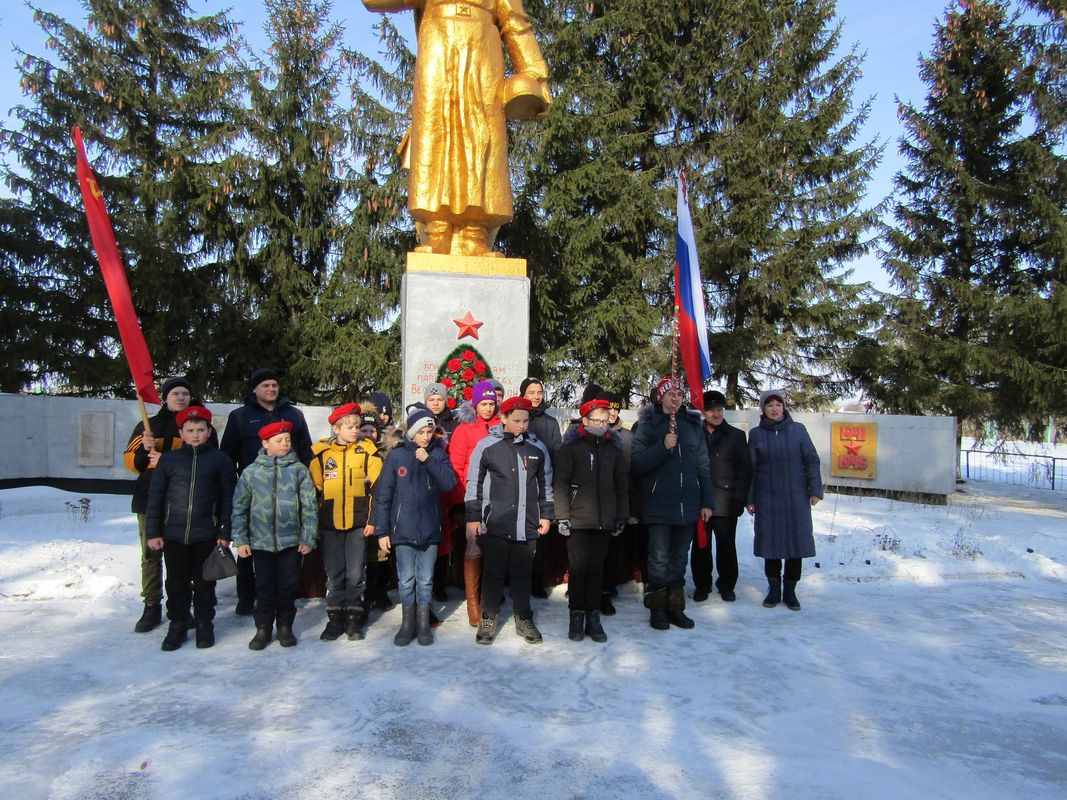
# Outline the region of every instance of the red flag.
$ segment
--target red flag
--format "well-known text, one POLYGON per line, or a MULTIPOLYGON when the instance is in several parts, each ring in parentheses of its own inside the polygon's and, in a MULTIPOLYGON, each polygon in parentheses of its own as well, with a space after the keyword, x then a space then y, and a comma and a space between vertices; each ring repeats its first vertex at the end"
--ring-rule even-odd
POLYGON ((71 133, 77 149, 77 172, 91 236, 118 326, 120 337, 138 394, 144 401, 162 405, 154 384, 154 366, 135 311, 126 274, 99 186, 86 159, 80 128, 76 126, 71 133))

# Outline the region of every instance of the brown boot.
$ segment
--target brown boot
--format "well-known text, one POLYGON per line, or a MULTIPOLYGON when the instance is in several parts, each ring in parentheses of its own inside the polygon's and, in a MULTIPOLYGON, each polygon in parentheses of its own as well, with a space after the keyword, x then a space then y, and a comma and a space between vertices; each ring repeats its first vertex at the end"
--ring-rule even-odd
POLYGON ((482 614, 480 598, 480 590, 482 562, 481 558, 465 558, 463 560, 466 600, 469 623, 472 627, 478 627, 482 614))

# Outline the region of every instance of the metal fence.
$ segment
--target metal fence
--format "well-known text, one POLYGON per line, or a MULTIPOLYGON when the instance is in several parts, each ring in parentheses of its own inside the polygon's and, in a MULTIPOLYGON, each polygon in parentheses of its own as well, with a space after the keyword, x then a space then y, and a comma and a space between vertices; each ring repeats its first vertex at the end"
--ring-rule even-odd
POLYGON ((965 449, 963 453, 963 478, 970 480, 987 481, 1067 492, 1067 458, 1040 454, 1011 453, 1000 450, 977 450, 965 449))

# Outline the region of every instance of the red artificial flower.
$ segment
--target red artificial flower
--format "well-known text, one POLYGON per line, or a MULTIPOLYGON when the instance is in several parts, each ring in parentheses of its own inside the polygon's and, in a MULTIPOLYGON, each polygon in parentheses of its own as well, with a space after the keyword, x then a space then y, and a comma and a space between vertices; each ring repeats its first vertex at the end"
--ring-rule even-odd
POLYGON ((463 389, 463 395, 465 400, 470 400, 472 396, 473 392, 473 388, 470 386, 465 386, 463 389))
POLYGON ((450 409, 454 409, 457 404, 457 400, 450 396, 447 400, 447 407, 450 409))
POLYGON ((462 360, 466 362, 472 361, 476 359, 476 355, 474 351, 467 349, 462 354, 462 360))
POLYGON ((463 370, 460 377, 463 381, 468 382, 472 381, 475 376, 474 371, 468 368, 463 370))
POLYGON ((451 372, 455 372, 461 368, 461 360, 454 358, 447 361, 447 370, 451 372))
POLYGON ((454 381, 450 377, 445 377, 441 379, 441 384, 448 389, 452 389, 454 385, 454 381))
POLYGON ((479 360, 475 362, 474 368, 480 378, 486 371, 486 366, 484 361, 479 360))

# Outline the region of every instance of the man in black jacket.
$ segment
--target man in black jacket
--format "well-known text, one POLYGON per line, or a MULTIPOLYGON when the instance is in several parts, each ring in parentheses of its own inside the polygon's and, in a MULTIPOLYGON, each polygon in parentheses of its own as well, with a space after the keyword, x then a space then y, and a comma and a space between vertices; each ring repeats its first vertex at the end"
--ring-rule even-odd
POLYGON ((706 527, 714 534, 715 554, 713 559, 710 535, 706 534, 702 547, 699 534, 694 539, 691 554, 691 568, 695 585, 694 602, 705 601, 711 592, 714 561, 718 562, 718 579, 714 585, 725 602, 735 601, 735 588, 738 578, 738 565, 735 540, 737 519, 743 513, 751 478, 751 461, 745 433, 727 423, 724 418, 725 398, 721 392, 710 390, 704 393, 704 430, 708 451, 711 477, 714 491, 714 513, 706 527))
MULTIPOLYGON (((311 449, 312 441, 306 421, 301 411, 294 406, 287 396, 281 395, 277 372, 271 369, 261 368, 252 372, 248 384, 250 394, 245 398, 245 405, 229 414, 220 446, 221 450, 231 458, 239 474, 256 459, 262 447, 259 430, 272 422, 288 422, 292 424, 292 449, 303 464, 308 465, 312 457, 311 449)), ((255 595, 255 578, 251 558, 240 558, 238 562, 236 614, 249 615, 253 614, 255 595)))

